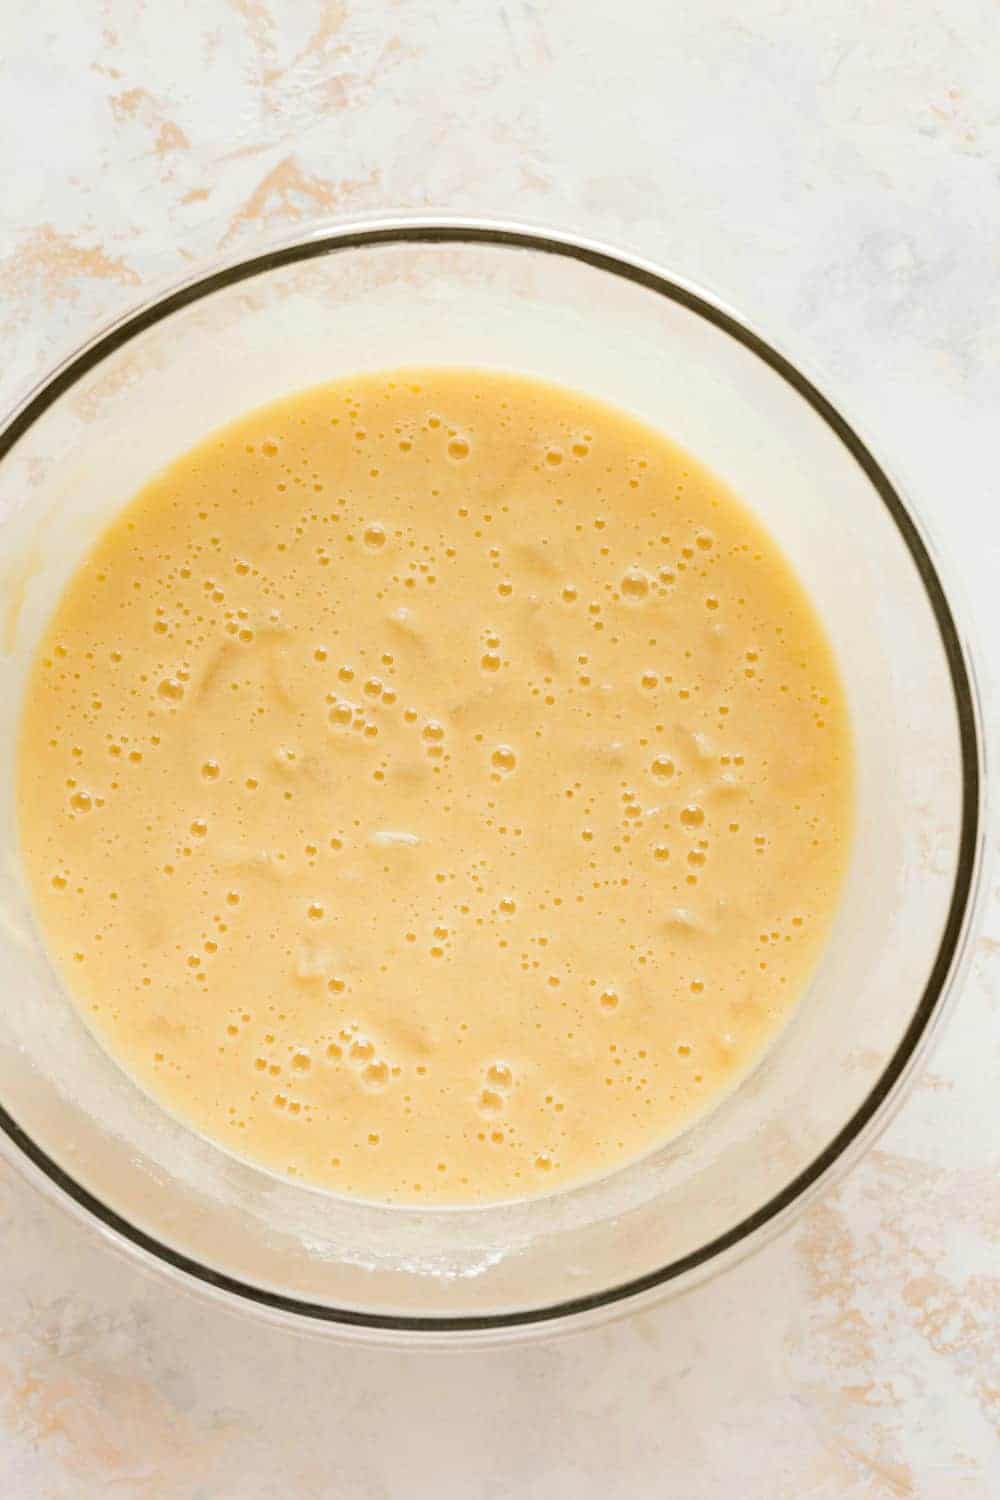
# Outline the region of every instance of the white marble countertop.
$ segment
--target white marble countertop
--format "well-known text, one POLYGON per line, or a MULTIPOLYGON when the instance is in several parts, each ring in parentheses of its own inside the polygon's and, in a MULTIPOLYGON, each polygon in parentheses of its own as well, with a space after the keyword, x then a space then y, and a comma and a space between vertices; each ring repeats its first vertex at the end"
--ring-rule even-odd
MULTIPOLYGON (((988 672, 1000 628, 1000 248, 1000 14, 993 0, 811 0, 467 0, 207 0, 169 5, 133 0, 84 0, 57 6, 6 0, 0 82, 2 401, 11 398, 78 339, 164 277, 323 217, 402 207, 499 214, 546 221, 632 246, 715 289, 820 373, 915 497, 964 588, 988 672)), ((578 1338, 483 1354, 405 1355, 298 1338, 166 1287, 119 1257, 9 1170, 0 1177, 0 1494, 13 1500, 80 1500, 113 1494, 151 1500, 383 1500, 387 1497, 544 1500, 661 1496, 668 1500, 959 1500, 1000 1494, 1000 909, 993 891, 973 969, 944 1038, 901 1114, 849 1179, 760 1255, 684 1299, 578 1338)))

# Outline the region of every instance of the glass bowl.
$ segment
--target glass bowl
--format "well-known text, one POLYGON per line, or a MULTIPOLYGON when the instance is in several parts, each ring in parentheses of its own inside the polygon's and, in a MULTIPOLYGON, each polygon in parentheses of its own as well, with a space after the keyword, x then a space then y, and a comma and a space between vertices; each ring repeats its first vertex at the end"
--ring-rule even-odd
POLYGON ((764 1242, 869 1142, 896 1103, 961 976, 982 856, 982 735, 969 655, 926 542, 907 505, 859 435, 800 371, 738 318, 689 284, 591 243, 496 223, 408 219, 329 228, 188 280, 116 322, 56 369, 7 419, 0 434, 3 656, 0 660, 0 959, 6 977, 0 1023, 0 1140, 7 1155, 141 1262, 228 1301, 293 1324, 398 1341, 484 1342, 590 1321, 690 1285, 764 1242), (842 670, 856 731, 857 832, 843 899, 829 946, 792 1021, 755 1071, 714 1112, 654 1153, 602 1179, 540 1199, 486 1208, 428 1209, 372 1206, 278 1179, 226 1153, 161 1110, 103 1051, 57 983, 35 929, 17 860, 13 767, 21 693, 38 637, 67 577, 108 519, 154 471, 223 422, 293 389, 366 369, 438 363, 508 368, 570 385, 630 410, 706 460, 761 517, 791 559, 825 622, 842 670))

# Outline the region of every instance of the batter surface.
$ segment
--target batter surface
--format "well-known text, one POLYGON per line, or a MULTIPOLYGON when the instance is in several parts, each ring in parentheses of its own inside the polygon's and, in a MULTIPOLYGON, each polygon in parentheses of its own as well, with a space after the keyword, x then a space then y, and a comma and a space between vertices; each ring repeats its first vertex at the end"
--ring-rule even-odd
POLYGON ((150 1094, 211 1138, 271 1169, 343 1192, 392 1201, 487 1201, 547 1191, 606 1171, 670 1137, 738 1079, 789 1015, 818 956, 836 901, 850 833, 851 767, 846 707, 827 642, 806 598, 770 538, 716 478, 656 432, 584 396, 523 378, 469 370, 425 369, 362 377, 297 394, 216 433, 149 483, 99 540, 70 583, 41 645, 25 699, 19 772, 21 846, 42 930, 65 983, 106 1047, 150 1094))

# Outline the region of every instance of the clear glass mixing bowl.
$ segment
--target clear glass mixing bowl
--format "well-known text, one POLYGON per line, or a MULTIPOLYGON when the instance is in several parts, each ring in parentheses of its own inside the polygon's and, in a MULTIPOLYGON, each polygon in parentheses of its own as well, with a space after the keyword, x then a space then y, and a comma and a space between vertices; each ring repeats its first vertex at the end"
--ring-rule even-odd
POLYGON ((960 976, 981 858, 982 741, 969 657, 927 546, 907 506, 864 442, 808 380, 747 325, 691 286, 595 245, 498 224, 406 220, 329 229, 190 280, 122 319, 61 365, 7 420, 0 434, 0 645, 0 965, 5 976, 0 1014, 0 1139, 7 1154, 142 1262, 285 1321, 397 1340, 480 1342, 592 1319, 693 1283, 771 1235, 868 1142, 895 1102, 960 976), (789 555, 826 623, 846 683, 856 731, 858 818, 853 858, 834 936, 793 1021, 756 1071, 712 1115, 656 1152, 604 1179, 542 1199, 492 1208, 433 1210, 369 1206, 280 1180, 232 1157, 164 1113, 102 1050, 56 981, 36 932, 18 866, 12 770, 23 681, 41 630, 66 578, 105 522, 155 470, 217 425, 288 391, 359 370, 431 362, 510 368, 568 384, 631 410, 704 458, 759 514, 789 555))

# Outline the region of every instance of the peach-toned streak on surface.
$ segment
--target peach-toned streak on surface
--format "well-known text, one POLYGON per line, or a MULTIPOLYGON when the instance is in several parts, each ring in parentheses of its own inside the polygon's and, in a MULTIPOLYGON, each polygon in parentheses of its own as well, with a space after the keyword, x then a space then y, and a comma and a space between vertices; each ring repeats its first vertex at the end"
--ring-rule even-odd
POLYGON ((49 304, 61 298, 76 299, 81 281, 96 280, 112 281, 127 287, 138 287, 141 283, 140 275, 121 258, 108 254, 100 245, 80 244, 70 235, 61 232, 49 223, 32 230, 22 241, 15 252, 0 267, 0 288, 13 299, 26 296, 35 286, 40 289, 49 304))
POLYGON ((343 0, 327 0, 322 9, 322 13, 312 35, 299 52, 287 63, 264 75, 264 83, 273 84, 284 74, 305 60, 322 58, 326 53, 331 41, 340 31, 347 17, 347 7, 343 0))
POLYGON ((378 186, 379 174, 374 169, 365 180, 347 180, 335 182, 311 176, 304 172, 293 157, 287 157, 266 174, 233 218, 222 240, 224 245, 238 237, 250 226, 265 226, 283 222, 299 222, 307 216, 320 217, 332 215, 336 209, 356 200, 378 186))
POLYGON ((829 1336, 844 1364, 866 1368, 873 1362, 872 1331, 864 1315, 855 1304, 856 1271, 859 1256, 849 1225, 833 1202, 827 1202, 814 1208, 799 1239, 800 1249, 814 1298, 832 1307, 833 1314, 829 1321, 829 1336))
POLYGON ((109 1483, 150 1499, 177 1494, 177 1485, 194 1484, 229 1438, 226 1423, 221 1423, 213 1438, 194 1447, 188 1421, 148 1378, 140 1378, 115 1356, 113 1331, 99 1326, 82 1329, 84 1348, 65 1347, 60 1327, 42 1331, 44 1341, 32 1364, 15 1375, 8 1369, 0 1368, 0 1410, 5 1426, 29 1442, 58 1452, 60 1467, 83 1494, 92 1494, 101 1483, 109 1483), (104 1347, 96 1358, 85 1353, 85 1344, 93 1342, 104 1347))
POLYGON ((173 151, 190 149, 190 142, 182 129, 173 122, 165 121, 160 125, 154 149, 158 155, 162 157, 173 151))

